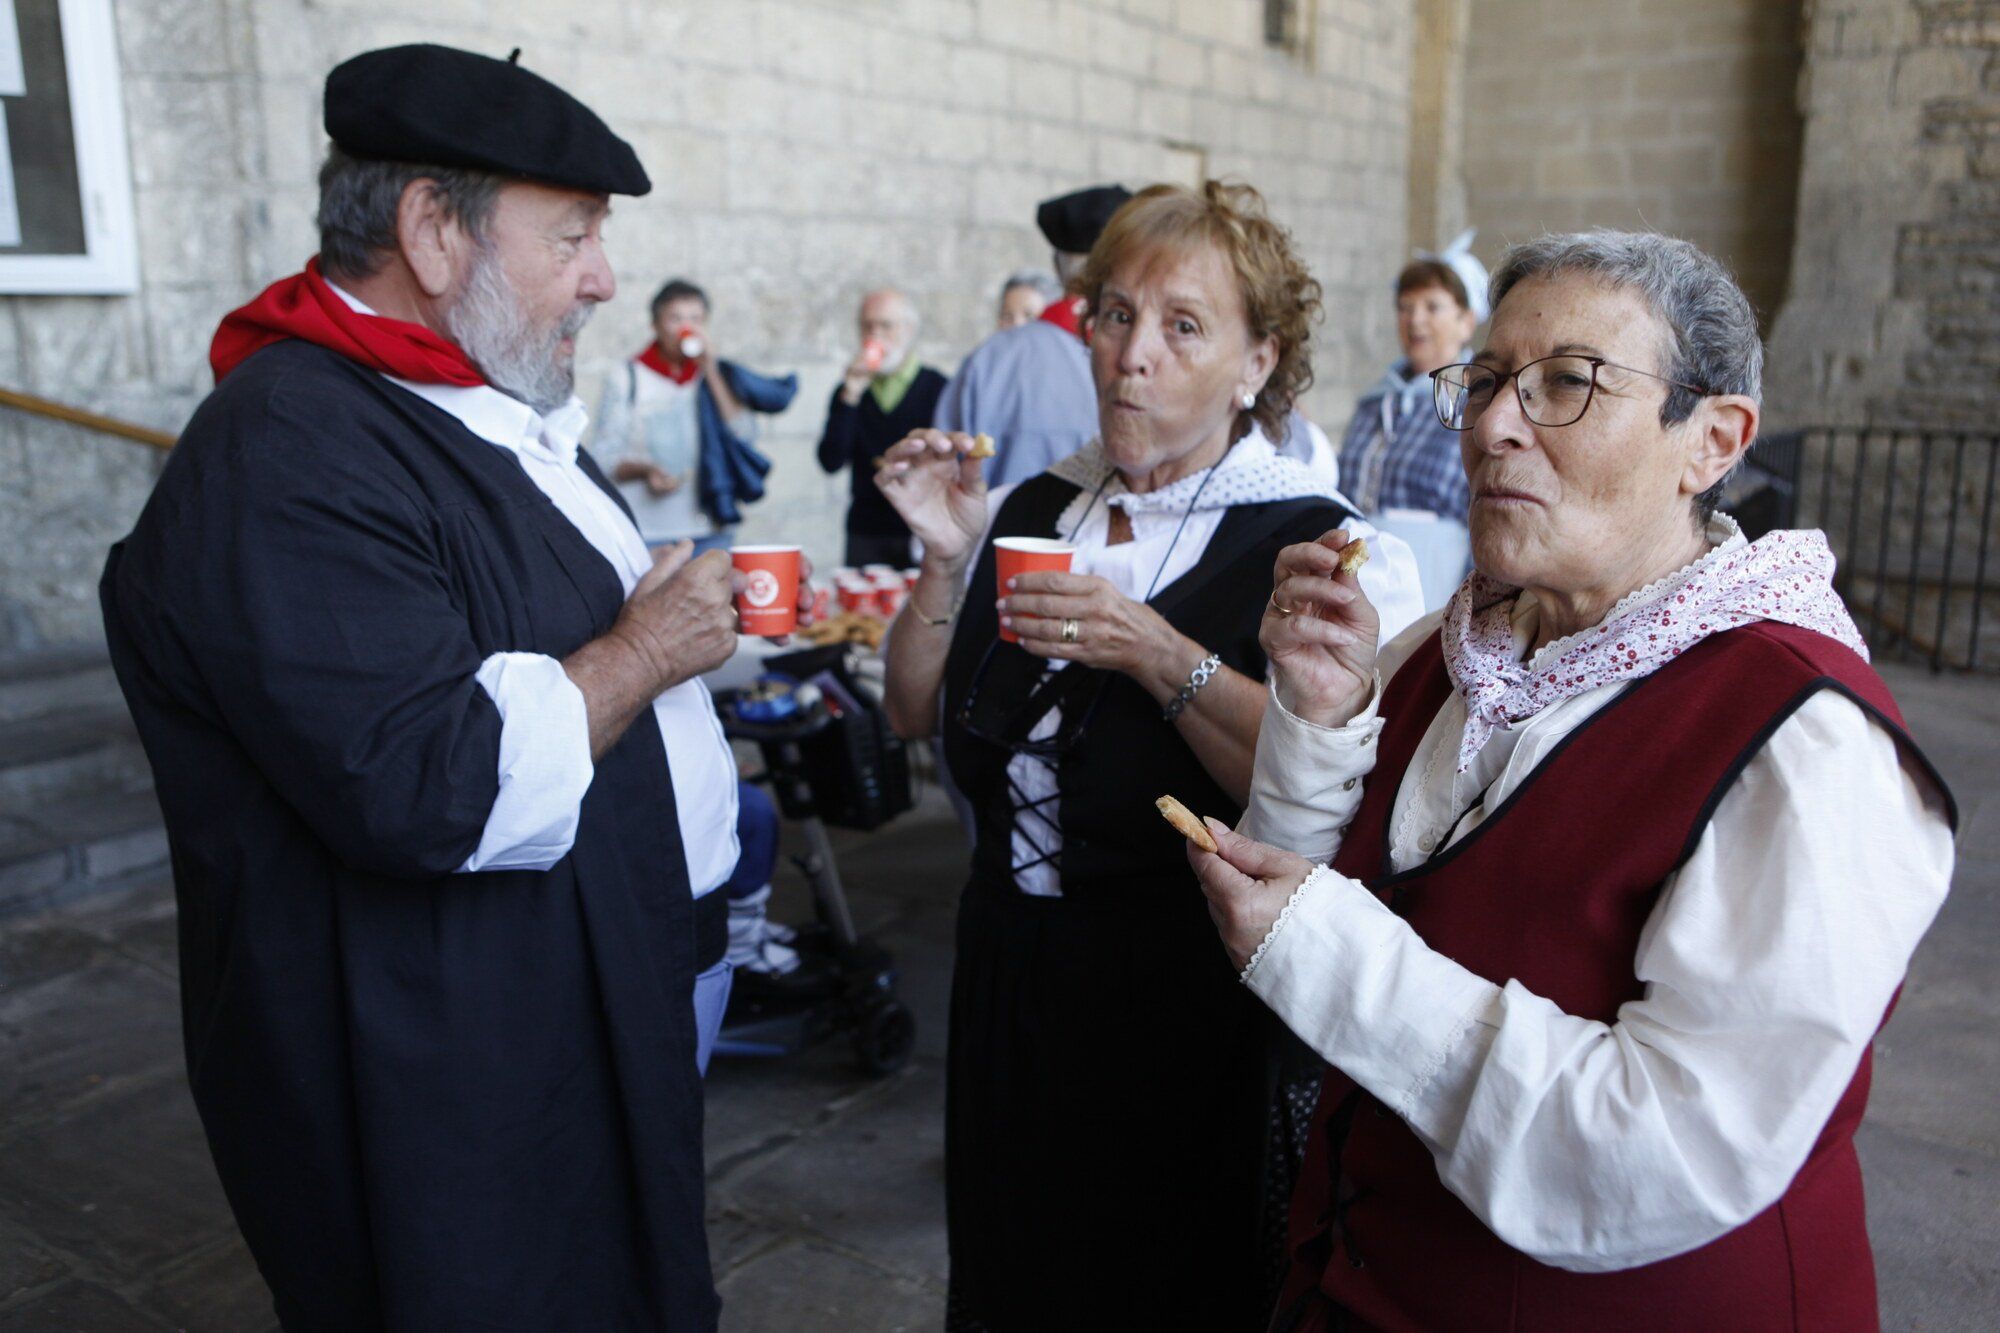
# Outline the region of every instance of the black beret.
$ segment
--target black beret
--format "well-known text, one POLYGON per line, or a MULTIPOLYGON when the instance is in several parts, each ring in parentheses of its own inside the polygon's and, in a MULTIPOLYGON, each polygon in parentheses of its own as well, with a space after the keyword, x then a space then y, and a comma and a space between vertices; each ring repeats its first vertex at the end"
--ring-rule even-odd
POLYGON ((439 45, 414 44, 362 53, 336 67, 326 79, 323 123, 333 142, 348 153, 367 158, 490 171, 588 192, 645 195, 651 183, 632 148, 585 105, 551 82, 513 63, 439 45))
POLYGON ((1088 254, 1112 216, 1133 195, 1120 186, 1108 185, 1089 188, 1040 203, 1037 212, 1037 226, 1054 249, 1067 253, 1088 254))

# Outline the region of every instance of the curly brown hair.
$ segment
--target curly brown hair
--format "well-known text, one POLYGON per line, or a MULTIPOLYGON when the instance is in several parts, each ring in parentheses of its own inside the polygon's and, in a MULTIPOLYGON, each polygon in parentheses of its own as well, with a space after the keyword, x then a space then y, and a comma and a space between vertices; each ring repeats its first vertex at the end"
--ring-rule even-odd
POLYGON ((1130 256, 1164 247, 1188 250, 1211 244, 1221 251, 1238 279, 1252 339, 1275 338, 1278 359, 1253 408, 1238 411, 1231 435, 1232 443, 1248 434, 1254 421, 1272 441, 1283 442, 1292 404, 1313 382, 1310 354, 1311 328, 1321 315, 1321 288, 1292 248, 1289 232, 1270 219, 1263 196, 1248 184, 1207 180, 1200 191, 1176 184, 1155 184, 1135 194, 1109 221, 1070 287, 1094 309, 1114 268, 1130 256))

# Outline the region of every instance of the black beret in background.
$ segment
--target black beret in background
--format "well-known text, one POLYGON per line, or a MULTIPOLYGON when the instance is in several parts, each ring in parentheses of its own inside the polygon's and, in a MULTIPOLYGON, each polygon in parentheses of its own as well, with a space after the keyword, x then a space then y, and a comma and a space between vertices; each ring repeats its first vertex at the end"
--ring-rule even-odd
POLYGON ((1055 250, 1074 254, 1088 254, 1114 213, 1133 196, 1121 186, 1108 185, 1089 188, 1043 202, 1037 209, 1037 226, 1055 250))
POLYGON ((492 171, 577 190, 637 196, 650 192, 650 182, 633 149, 586 106, 553 83, 513 63, 439 45, 416 44, 365 52, 339 65, 327 77, 324 99, 324 129, 340 148, 359 157, 492 171))

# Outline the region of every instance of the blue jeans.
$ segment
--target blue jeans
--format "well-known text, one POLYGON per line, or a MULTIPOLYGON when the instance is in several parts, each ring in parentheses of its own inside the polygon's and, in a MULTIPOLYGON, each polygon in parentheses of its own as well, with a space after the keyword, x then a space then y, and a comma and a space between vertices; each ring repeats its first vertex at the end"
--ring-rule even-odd
POLYGON ((769 884, 776 865, 779 828, 779 818, 773 799, 763 787, 739 779, 737 829, 739 841, 739 861, 722 888, 733 899, 742 899, 769 884))
MULTIPOLYGON (((735 900, 756 892, 769 883, 776 864, 779 820, 773 800, 761 787, 739 780, 739 808, 737 826, 740 848, 739 861, 730 876, 718 890, 735 900)), ((693 1000, 697 1030, 697 1063, 704 1076, 724 1018, 733 980, 731 965, 725 960, 696 977, 693 1000)))
POLYGON ((693 1005, 697 1031, 697 1068, 704 1077, 722 1026, 732 985, 733 970, 726 958, 694 979, 693 1005))

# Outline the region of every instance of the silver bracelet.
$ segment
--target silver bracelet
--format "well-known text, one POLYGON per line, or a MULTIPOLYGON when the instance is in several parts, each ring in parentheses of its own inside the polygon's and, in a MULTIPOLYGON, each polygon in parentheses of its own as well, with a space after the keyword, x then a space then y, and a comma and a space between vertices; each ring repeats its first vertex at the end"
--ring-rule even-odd
POLYGON ((1178 696, 1163 708, 1163 719, 1172 722, 1182 713, 1198 692, 1222 667, 1220 655, 1210 654, 1195 667, 1188 681, 1180 690, 1178 696))

